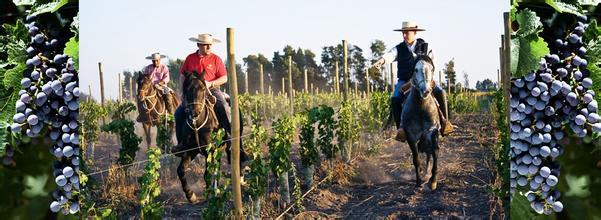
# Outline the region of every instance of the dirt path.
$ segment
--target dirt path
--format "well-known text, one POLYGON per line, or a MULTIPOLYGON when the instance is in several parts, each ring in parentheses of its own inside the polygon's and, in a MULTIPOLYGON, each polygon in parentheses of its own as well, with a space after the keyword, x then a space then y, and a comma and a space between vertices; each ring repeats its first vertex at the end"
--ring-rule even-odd
POLYGON ((421 188, 414 188, 415 178, 414 170, 411 160, 411 153, 406 143, 401 144, 397 142, 382 149, 379 155, 358 159, 353 164, 356 174, 349 185, 345 186, 335 185, 321 189, 309 195, 305 202, 306 209, 319 211, 328 214, 332 217, 340 217, 346 219, 369 219, 383 217, 403 218, 433 216, 438 217, 466 217, 489 218, 490 194, 487 189, 493 178, 491 169, 494 169, 492 146, 497 142, 492 129, 493 122, 487 115, 477 114, 475 115, 460 115, 452 121, 460 128, 452 135, 443 139, 440 147, 438 189, 431 191, 425 183, 421 188))
MULTIPOLYGON (((464 217, 487 218, 490 214, 491 193, 487 190, 492 181, 494 165, 492 147, 496 142, 493 120, 486 114, 457 115, 452 121, 459 127, 454 134, 443 139, 440 147, 438 189, 433 192, 425 185, 417 190, 414 186, 415 174, 408 145, 390 141, 374 155, 357 157, 351 165, 355 174, 350 179, 350 183, 344 185, 334 184, 322 184, 302 201, 306 211, 298 216, 328 217, 350 219, 367 219, 391 217, 398 218, 405 218, 431 216, 442 217, 464 217)), ((164 204, 165 218, 197 218, 201 216, 201 210, 205 205, 203 201, 199 204, 190 204, 184 197, 176 171, 180 159, 174 157, 170 160, 162 161, 161 175, 160 179, 161 193, 159 200, 164 204)), ((118 141, 105 137, 101 143, 103 147, 97 148, 94 170, 105 168, 116 160, 118 153, 118 141)), ((199 156, 195 159, 190 168, 188 180, 193 190, 203 200, 204 182, 202 178, 204 158, 199 156)), ((276 210, 275 193, 271 193, 267 203, 263 205, 262 218, 274 217, 282 211, 276 210)), ((125 182, 135 186, 134 192, 123 193, 136 194, 138 186, 136 178, 142 175, 143 164, 129 170, 130 175, 125 182)), ((129 212, 120 215, 125 218, 136 218, 140 210, 135 200, 125 202, 131 207, 129 212)), ((145 159, 146 144, 143 142, 136 157, 137 161, 145 159)), ((296 145, 291 156, 296 167, 301 167, 296 145)), ((96 177, 99 181, 105 181, 107 173, 96 177)), ((276 187, 271 176, 270 190, 276 187)), ((315 178, 318 182, 324 175, 315 178)), ((225 163, 223 169, 230 169, 225 163)), ((138 133, 142 134, 141 129, 137 129, 138 133)))

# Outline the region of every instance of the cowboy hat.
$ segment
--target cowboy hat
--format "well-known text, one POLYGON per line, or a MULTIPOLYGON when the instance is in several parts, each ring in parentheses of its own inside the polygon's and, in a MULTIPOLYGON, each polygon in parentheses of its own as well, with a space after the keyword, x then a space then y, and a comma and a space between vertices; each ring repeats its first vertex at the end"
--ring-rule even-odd
POLYGON ((161 55, 161 54, 157 52, 158 53, 154 53, 149 56, 146 57, 146 59, 151 60, 158 60, 166 57, 165 55, 161 55))
POLYGON ((402 28, 400 29, 395 29, 392 31, 425 31, 425 29, 418 28, 418 24, 413 21, 406 21, 402 23, 402 28))
POLYGON ((193 37, 189 38, 189 40, 197 43, 204 44, 210 44, 217 43, 221 42, 221 41, 215 38, 210 34, 200 34, 196 37, 193 37))

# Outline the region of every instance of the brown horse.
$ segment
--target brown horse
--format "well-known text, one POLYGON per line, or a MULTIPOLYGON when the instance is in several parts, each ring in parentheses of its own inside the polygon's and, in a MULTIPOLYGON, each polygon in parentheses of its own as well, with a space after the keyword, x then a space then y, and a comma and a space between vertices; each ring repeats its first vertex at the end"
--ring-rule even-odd
MULTIPOLYGON (((161 120, 161 116, 171 115, 175 112, 175 107, 179 105, 179 100, 173 92, 168 93, 171 99, 172 106, 166 107, 165 98, 161 91, 154 86, 149 75, 139 75, 137 82, 137 102, 139 114, 137 121, 142 123, 148 147, 151 143, 151 127, 159 125, 159 123, 165 123, 161 120)), ((173 134, 174 122, 170 122, 168 125, 170 134, 173 134)))

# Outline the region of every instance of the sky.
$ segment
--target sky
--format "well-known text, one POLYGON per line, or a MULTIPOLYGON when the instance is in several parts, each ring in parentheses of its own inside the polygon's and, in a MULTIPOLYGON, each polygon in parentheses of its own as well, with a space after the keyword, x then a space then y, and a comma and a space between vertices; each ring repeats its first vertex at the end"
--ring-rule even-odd
POLYGON ((440 71, 449 60, 454 59, 458 82, 464 82, 464 73, 468 74, 471 88, 475 87, 476 82, 488 78, 496 82, 503 21, 503 12, 509 11, 509 1, 503 0, 411 1, 349 0, 343 1, 321 0, 286 1, 278 0, 233 1, 157 0, 80 0, 80 86, 86 89, 90 84, 93 97, 100 98, 98 63, 101 62, 104 77, 105 99, 115 99, 118 94, 118 73, 140 70, 151 62, 144 58, 155 52, 167 55, 171 59, 183 59, 197 49, 195 43, 187 39, 202 33, 210 33, 223 42, 213 45, 213 51, 225 61, 226 57, 226 28, 234 28, 236 62, 243 63, 242 58, 248 55, 261 53, 271 60, 274 51, 281 51, 287 45, 297 48, 309 49, 314 52, 319 64, 322 47, 339 44, 344 39, 351 45, 356 45, 367 51, 375 39, 383 40, 388 49, 403 41, 401 32, 391 31, 401 27, 403 21, 412 20, 427 31, 418 33, 417 37, 425 39, 433 51, 436 69, 440 71))

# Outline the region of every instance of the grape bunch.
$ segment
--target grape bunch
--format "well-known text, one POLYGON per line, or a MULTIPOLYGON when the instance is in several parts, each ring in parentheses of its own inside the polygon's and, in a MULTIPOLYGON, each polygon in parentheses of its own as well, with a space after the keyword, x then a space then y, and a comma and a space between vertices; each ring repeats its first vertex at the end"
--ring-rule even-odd
POLYGON ((563 203, 559 201, 560 193, 555 187, 559 180, 560 166, 556 159, 565 151, 559 142, 568 135, 574 135, 582 138, 594 132, 601 132, 601 125, 595 93, 592 88, 593 83, 587 68, 586 45, 581 41, 586 27, 586 17, 580 16, 575 27, 566 33, 559 33, 559 37, 554 41, 556 53, 546 55, 540 60, 538 69, 520 78, 512 79, 512 83, 510 103, 511 154, 510 169, 510 185, 512 194, 519 188, 527 191, 525 195, 535 212, 548 215, 563 210, 563 203))
POLYGON ((77 119, 79 112, 79 95, 78 74, 74 66, 74 62, 69 56, 62 54, 65 46, 65 41, 60 38, 60 30, 55 30, 46 31, 41 25, 36 22, 36 16, 28 16, 26 20, 31 40, 26 50, 27 54, 26 68, 21 81, 22 90, 19 91, 19 98, 16 102, 16 113, 13 117, 12 132, 21 133, 30 137, 38 137, 45 133, 54 143, 50 151, 57 159, 54 165, 54 177, 58 188, 52 193, 54 200, 50 205, 51 211, 58 212, 62 210, 64 214, 73 214, 79 211, 79 205, 77 195, 80 187, 78 174, 79 170, 79 138, 77 130, 79 125, 77 119))

